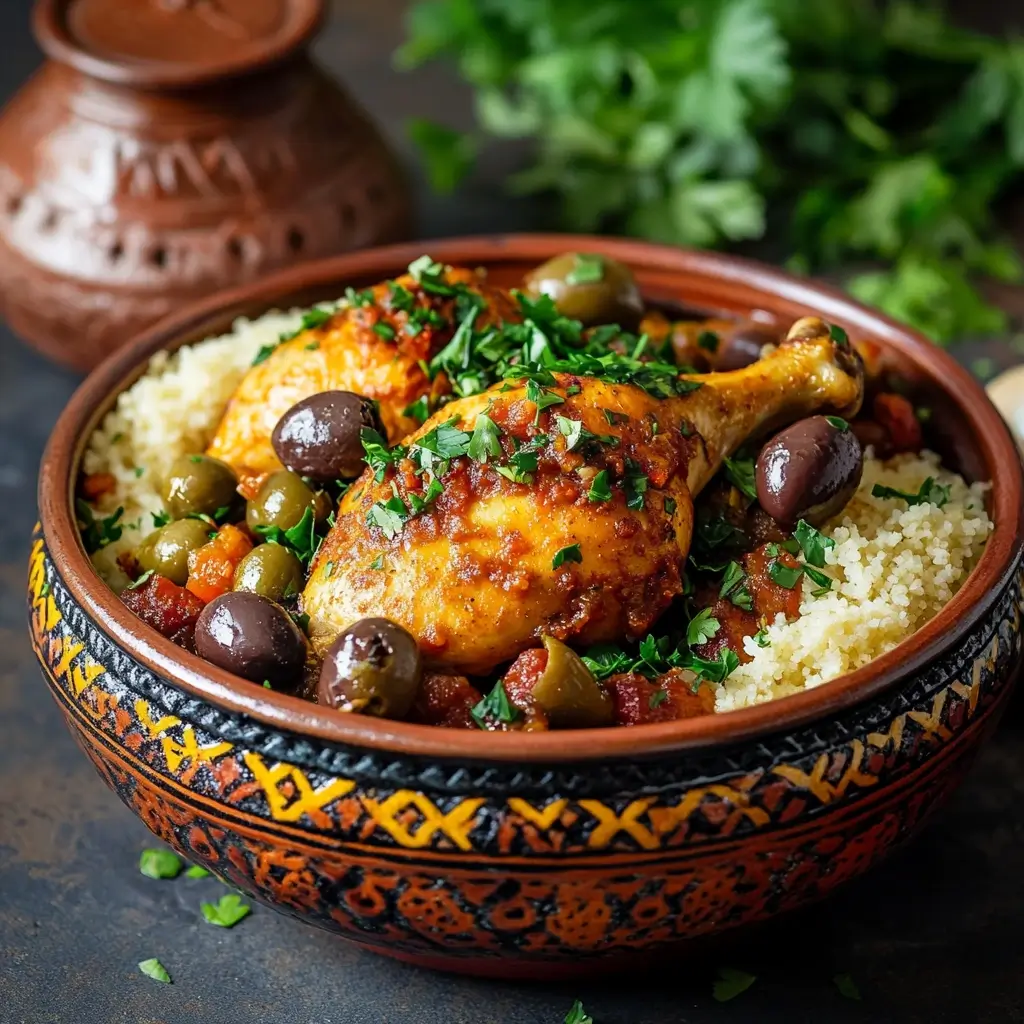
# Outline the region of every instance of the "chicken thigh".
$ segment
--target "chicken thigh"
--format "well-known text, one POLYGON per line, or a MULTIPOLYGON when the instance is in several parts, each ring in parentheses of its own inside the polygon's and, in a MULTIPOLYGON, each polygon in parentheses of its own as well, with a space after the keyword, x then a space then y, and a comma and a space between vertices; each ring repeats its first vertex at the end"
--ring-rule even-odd
POLYGON ((507 382, 442 408, 384 461, 370 467, 342 499, 336 522, 317 555, 302 600, 312 642, 320 654, 342 630, 363 617, 383 616, 407 628, 418 641, 428 667, 455 673, 484 675, 548 635, 580 645, 642 637, 682 589, 682 572, 693 532, 693 499, 729 454, 754 435, 818 411, 855 414, 862 397, 862 367, 848 342, 815 317, 795 323, 785 342, 771 355, 739 371, 681 377, 677 395, 661 399, 636 385, 558 372, 543 387, 534 380, 507 382))

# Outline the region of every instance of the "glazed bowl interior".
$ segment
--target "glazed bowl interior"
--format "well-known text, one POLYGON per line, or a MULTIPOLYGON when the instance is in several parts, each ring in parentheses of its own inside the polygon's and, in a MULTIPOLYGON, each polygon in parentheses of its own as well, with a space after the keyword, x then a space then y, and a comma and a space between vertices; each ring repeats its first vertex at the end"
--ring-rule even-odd
POLYGON ((893 686, 958 641, 987 611, 996 590, 1012 569, 1020 543, 1022 489, 1020 457, 1007 429, 979 384, 949 356, 907 329, 854 302, 841 293, 761 265, 731 257, 614 239, 556 235, 524 235, 421 242, 372 250, 307 264, 203 301, 166 320, 108 359, 81 386, 60 418, 43 460, 39 486, 41 520, 48 545, 74 599, 131 655, 178 687, 220 706, 291 731, 332 742, 419 755, 507 761, 573 761, 640 756, 733 743, 829 716, 893 686), (939 614, 899 646, 860 669, 816 688, 746 709, 692 719, 626 728, 501 735, 350 716, 250 684, 180 649, 134 616, 102 582, 80 543, 73 513, 74 488, 87 439, 122 391, 144 372, 151 355, 228 331, 235 318, 337 298, 347 286, 361 287, 398 274, 422 252, 450 264, 486 267, 493 283, 518 286, 529 268, 566 249, 599 252, 630 264, 648 303, 742 316, 761 310, 785 324, 810 312, 843 326, 854 339, 878 343, 891 366, 911 385, 914 397, 933 409, 929 438, 948 464, 972 480, 992 480, 989 511, 996 525, 980 561, 959 592, 939 614))

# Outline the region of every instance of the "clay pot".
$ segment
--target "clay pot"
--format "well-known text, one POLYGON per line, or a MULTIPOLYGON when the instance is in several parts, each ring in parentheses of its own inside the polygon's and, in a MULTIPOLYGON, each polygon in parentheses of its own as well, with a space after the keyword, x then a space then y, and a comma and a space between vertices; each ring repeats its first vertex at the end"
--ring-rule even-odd
POLYGON ((323 17, 323 0, 38 0, 34 15, 34 32, 50 59, 0 114, 0 310, 16 331, 49 357, 80 369, 90 368, 146 326, 193 299, 293 263, 406 237, 411 223, 407 192, 399 170, 374 128, 341 88, 310 61, 305 49, 323 17))
POLYGON ((396 246, 321 261, 209 299, 157 326, 90 376, 64 410, 44 456, 39 489, 41 522, 30 559, 29 610, 34 645, 50 689, 76 737, 107 783, 149 828, 188 859, 265 903, 376 951, 427 966, 480 974, 538 978, 644 965, 682 940, 699 940, 806 905, 867 870, 919 829, 955 787, 1009 699, 1021 663, 1023 473, 1011 436, 977 380, 923 338, 832 290, 737 258, 619 240, 572 236, 513 236, 396 246), (646 300, 733 316, 770 315, 783 324, 812 311, 845 326, 856 343, 876 345, 880 357, 941 413, 929 442, 970 479, 992 480, 989 505, 996 526, 978 565, 948 606, 910 638, 864 667, 814 689, 736 712, 635 727, 504 734, 434 727, 341 713, 239 679, 184 651, 136 618, 100 579, 82 548, 70 499, 89 434, 155 354, 228 330, 234 318, 319 300, 396 275, 424 251, 445 263, 486 268, 494 284, 516 285, 528 270, 564 250, 605 253, 631 266, 646 300))

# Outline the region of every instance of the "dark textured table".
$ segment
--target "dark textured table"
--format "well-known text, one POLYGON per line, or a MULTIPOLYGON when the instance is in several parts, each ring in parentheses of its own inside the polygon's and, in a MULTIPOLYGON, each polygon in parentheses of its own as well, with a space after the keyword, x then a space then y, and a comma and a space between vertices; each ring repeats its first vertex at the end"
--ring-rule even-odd
MULTIPOLYGON (((230 932, 210 927, 199 913, 199 902, 223 890, 213 879, 153 882, 137 873, 138 853, 151 844, 149 833, 106 789, 68 735, 42 684, 26 635, 23 590, 37 466, 50 427, 76 384, 76 377, 46 364, 0 328, 0 720, 0 1024, 250 1024, 559 1024, 577 995, 600 1024, 673 1024, 677 1022, 802 1021, 999 1022, 1024 1020, 1024 701, 1018 699, 954 802, 913 846, 826 905, 705 954, 681 956, 678 966, 641 979, 603 980, 569 986, 497 984, 431 974, 377 958, 261 908, 230 932), (713 1002, 710 983, 719 966, 737 966, 758 976, 755 986, 728 1005, 713 1002), (173 974, 173 986, 158 985, 136 971, 137 961, 157 956, 173 974), (836 973, 850 973, 862 991, 861 1003, 842 998, 831 982, 836 973)), ((387 55, 397 36, 398 0, 341 3, 318 51, 398 141, 404 116, 445 111, 450 120, 467 117, 467 98, 442 71, 402 80, 388 71, 387 55)), ((500 199, 495 183, 514 150, 491 153, 467 189, 448 201, 423 199, 423 235, 537 227, 539 211, 500 199)), ((0 6, 0 97, 8 97, 38 62, 21 4, 0 6)))

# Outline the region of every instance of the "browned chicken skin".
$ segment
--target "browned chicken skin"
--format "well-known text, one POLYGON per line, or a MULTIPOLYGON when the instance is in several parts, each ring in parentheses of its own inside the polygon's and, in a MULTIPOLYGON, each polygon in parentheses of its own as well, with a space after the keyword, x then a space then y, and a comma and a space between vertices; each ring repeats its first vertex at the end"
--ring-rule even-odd
MULTIPOLYGON (((389 440, 396 441, 419 425, 402 410, 425 394, 442 395, 450 390, 443 373, 431 382, 420 362, 431 359, 453 336, 453 299, 424 291, 410 275, 367 289, 365 305, 345 304, 324 325, 306 330, 279 345, 265 361, 253 367, 236 389, 207 453, 231 465, 241 479, 243 491, 251 495, 265 475, 282 468, 270 442, 273 429, 283 414, 297 402, 319 392, 344 389, 377 400, 389 440), (416 334, 409 334, 410 315, 395 298, 397 288, 412 294, 417 309, 434 311, 437 324, 424 321, 416 334)), ((479 323, 517 321, 516 307, 507 292, 487 286, 473 271, 449 268, 446 279, 450 285, 464 284, 487 300, 479 323)))
POLYGON ((448 405, 403 442, 408 446, 449 420, 468 434, 485 412, 500 430, 502 452, 484 464, 466 456, 454 459, 440 478, 445 488, 436 501, 389 536, 367 514, 396 495, 424 494, 425 480, 407 460, 377 482, 368 470, 341 501, 337 521, 317 556, 302 599, 313 644, 321 653, 341 630, 362 617, 383 616, 401 624, 416 637, 431 668, 483 675, 548 635, 582 645, 642 636, 682 589, 681 568, 688 553, 693 527, 693 499, 729 454, 751 437, 781 423, 824 410, 852 416, 861 402, 863 369, 847 342, 833 340, 823 321, 807 318, 797 322, 778 351, 743 370, 685 378, 701 385, 686 395, 659 400, 636 386, 559 373, 550 392, 562 401, 540 411, 522 383, 501 385, 448 405), (508 466, 516 444, 527 444, 540 432, 551 440, 537 448, 537 466, 527 484, 497 473, 496 465, 508 466), (578 421, 600 442, 570 452, 556 418, 578 421))

